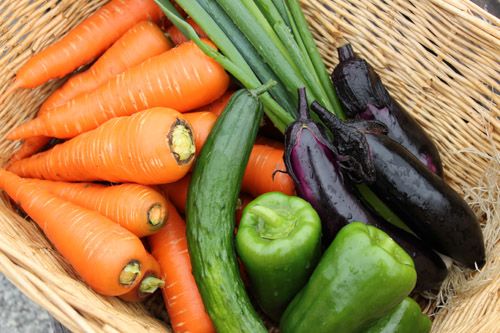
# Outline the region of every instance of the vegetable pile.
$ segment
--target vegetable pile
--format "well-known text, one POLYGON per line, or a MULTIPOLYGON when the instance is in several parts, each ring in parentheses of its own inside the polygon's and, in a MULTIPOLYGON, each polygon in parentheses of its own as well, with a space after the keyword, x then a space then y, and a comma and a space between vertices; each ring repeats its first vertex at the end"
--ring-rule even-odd
POLYGON ((443 180, 443 166, 435 143, 405 109, 393 99, 374 69, 347 44, 338 49, 340 62, 329 76, 297 0, 111 0, 58 41, 31 58, 18 72, 11 89, 32 88, 72 73, 71 77, 41 105, 37 117, 12 130, 6 138, 24 142, 0 174, 0 186, 33 220, 87 285, 104 296, 118 296, 124 301, 141 302, 160 288, 174 332, 266 332, 270 326, 279 326, 282 332, 430 332, 431 322, 411 297, 421 292, 437 293, 448 272, 443 256, 474 270, 485 264, 485 249, 480 225, 468 204, 443 180), (75 73, 79 67, 94 62, 85 72, 75 73), (51 138, 61 139, 55 146, 51 138))

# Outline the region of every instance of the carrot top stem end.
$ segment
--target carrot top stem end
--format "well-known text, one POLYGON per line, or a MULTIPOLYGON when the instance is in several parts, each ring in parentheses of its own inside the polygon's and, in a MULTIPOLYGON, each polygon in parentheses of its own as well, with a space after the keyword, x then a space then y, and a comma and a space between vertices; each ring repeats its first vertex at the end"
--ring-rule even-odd
POLYGON ((132 260, 127 264, 121 272, 119 278, 119 280, 120 284, 125 285, 132 285, 140 274, 140 263, 136 260, 132 260))
POLYGON ((152 205, 148 211, 148 224, 154 228, 152 229, 158 229, 163 226, 167 216, 167 212, 164 206, 159 203, 156 203, 152 205))
POLYGON ((148 276, 142 280, 139 289, 140 293, 145 294, 151 294, 155 292, 158 288, 162 288, 165 284, 163 280, 158 278, 154 276, 148 276))
POLYGON ((195 152, 195 145, 194 138, 192 130, 190 126, 185 120, 178 119, 173 125, 168 137, 171 150, 175 157, 178 164, 181 165, 189 163, 194 156, 195 152))

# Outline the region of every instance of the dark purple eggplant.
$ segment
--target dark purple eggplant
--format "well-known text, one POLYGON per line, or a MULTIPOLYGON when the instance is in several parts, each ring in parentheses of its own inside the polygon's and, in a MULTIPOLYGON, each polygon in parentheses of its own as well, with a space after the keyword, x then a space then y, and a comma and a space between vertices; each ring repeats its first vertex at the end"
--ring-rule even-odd
MULTIPOLYGON (((363 134, 369 149, 370 154, 363 156, 368 156, 372 159, 375 170, 375 180, 370 186, 377 196, 389 206, 407 225, 413 232, 436 250, 471 268, 482 267, 485 262, 485 252, 483 236, 477 218, 471 209, 458 193, 445 183, 443 179, 431 172, 423 165, 404 147, 383 133, 384 129, 382 124, 370 121, 357 121, 344 123, 314 101, 312 108, 324 123, 335 135, 344 131, 348 133, 355 131, 363 134)), ((334 147, 339 145, 338 141, 333 140, 334 147)))
POLYGON ((436 146, 416 120, 396 101, 390 95, 378 75, 366 60, 362 59, 355 55, 350 44, 346 44, 338 49, 339 58, 340 62, 333 71, 332 78, 337 94, 348 117, 369 120, 377 120, 385 124, 388 129, 388 136, 405 147, 433 172, 441 176, 443 175, 442 163, 436 146))
POLYGON ((438 255, 414 236, 379 219, 370 213, 356 196, 351 184, 342 175, 340 171, 340 165, 345 160, 332 146, 325 134, 325 129, 310 119, 305 93, 305 89, 299 91, 299 110, 300 118, 289 126, 285 134, 285 153, 284 160, 289 174, 294 181, 298 195, 311 203, 320 216, 323 226, 323 244, 327 247, 341 227, 351 222, 358 221, 376 226, 387 233, 410 254, 415 263, 417 274, 417 284, 415 290, 420 291, 432 289, 438 289, 447 274, 446 266, 438 255))

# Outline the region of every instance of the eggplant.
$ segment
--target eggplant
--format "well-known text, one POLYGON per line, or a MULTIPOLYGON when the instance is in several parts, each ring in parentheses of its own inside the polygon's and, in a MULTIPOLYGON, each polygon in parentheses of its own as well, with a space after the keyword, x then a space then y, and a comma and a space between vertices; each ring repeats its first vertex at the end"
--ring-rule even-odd
MULTIPOLYGON (((299 89, 299 119, 288 127, 285 136, 285 152, 284 159, 287 171, 295 183, 296 190, 298 195, 309 202, 314 207, 321 219, 323 227, 323 243, 326 247, 342 227, 351 222, 360 221, 377 227, 389 234, 414 260, 417 273, 417 284, 414 290, 419 291, 439 288, 447 273, 447 268, 441 258, 420 240, 407 232, 395 227, 371 214, 357 197, 351 184, 344 178, 340 169, 346 158, 338 154, 329 141, 323 127, 311 120, 306 99, 305 90, 299 89)), ((358 169, 348 169, 350 170, 359 171, 358 169)))
POLYGON ((378 75, 366 60, 362 59, 355 55, 350 43, 338 48, 340 62, 335 68, 331 75, 337 94, 348 117, 369 120, 378 120, 386 125, 388 129, 388 136, 405 147, 433 172, 443 177, 443 169, 441 159, 438 151, 432 140, 414 118, 396 101, 390 95, 378 75))
MULTIPOLYGON (((363 133, 370 152, 365 155, 372 159, 375 170, 375 179, 370 186, 377 196, 389 206, 407 225, 414 233, 436 250, 452 258, 470 268, 481 268, 485 262, 485 250, 483 237, 479 223, 475 215, 463 198, 439 177, 421 164, 417 158, 401 145, 383 133, 387 130, 383 124, 371 121, 356 121, 343 123, 331 113, 314 101, 312 108, 323 122, 336 136, 341 137, 338 133, 343 132, 349 133, 354 132, 363 133)), ((341 146, 343 142, 332 140, 334 147, 341 146)))

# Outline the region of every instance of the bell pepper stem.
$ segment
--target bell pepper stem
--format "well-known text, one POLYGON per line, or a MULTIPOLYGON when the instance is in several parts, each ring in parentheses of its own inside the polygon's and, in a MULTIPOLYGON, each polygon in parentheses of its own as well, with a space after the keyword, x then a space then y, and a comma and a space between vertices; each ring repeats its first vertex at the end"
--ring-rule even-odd
POLYGON ((251 208, 250 211, 253 214, 264 220, 265 223, 272 228, 278 228, 282 226, 283 225, 283 221, 284 219, 272 209, 261 205, 256 205, 251 208))

